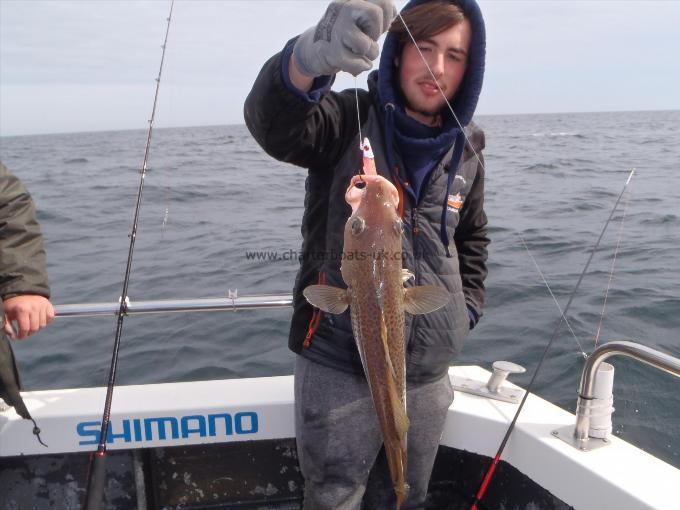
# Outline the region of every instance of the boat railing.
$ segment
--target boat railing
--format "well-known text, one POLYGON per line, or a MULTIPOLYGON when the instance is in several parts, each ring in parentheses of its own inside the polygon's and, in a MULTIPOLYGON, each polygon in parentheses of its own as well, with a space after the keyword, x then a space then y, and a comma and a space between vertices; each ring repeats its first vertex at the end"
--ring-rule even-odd
MULTIPOLYGON (((135 301, 127 299, 123 308, 125 315, 155 314, 187 312, 236 311, 292 307, 293 300, 292 295, 286 294, 261 295, 245 296, 239 297, 235 291, 230 291, 227 297, 209 298, 135 301)), ((120 311, 120 302, 104 302, 100 303, 72 304, 55 305, 56 317, 84 317, 117 315, 120 311)))
MULTIPOLYGON (((604 362, 610 357, 619 355, 635 359, 670 374, 680 377, 680 359, 659 351, 631 341, 613 341, 602 345, 589 356, 583 369, 577 402, 575 427, 569 427, 555 430, 553 434, 578 449, 586 451, 602 447, 609 443, 607 437, 592 437, 591 420, 594 416, 601 418, 603 405, 601 396, 595 386, 596 377, 600 368, 614 370, 604 362)), ((154 314, 184 312, 235 311, 281 308, 292 307, 293 297, 288 294, 258 295, 239 297, 236 291, 230 291, 227 297, 211 298, 136 301, 127 300, 122 312, 127 315, 154 314)), ((120 303, 108 302, 104 303, 73 304, 55 305, 56 317, 86 317, 116 315, 120 312, 120 303)), ((491 391, 488 384, 481 390, 486 390, 484 396, 516 403, 521 395, 506 396, 497 391, 491 391)), ((472 393, 481 394, 468 385, 456 389, 472 393)), ((613 409, 605 405, 610 420, 613 409)), ((611 401, 611 387, 607 398, 611 401)), ((609 384, 614 384, 612 373, 609 384)))
MULTIPOLYGON (((576 414, 576 424, 574 428, 563 429, 554 432, 554 434, 578 449, 586 451, 601 447, 609 443, 607 437, 601 438, 591 436, 591 419, 602 412, 600 411, 602 398, 600 389, 596 387, 596 377, 600 368, 612 370, 612 366, 602 365, 608 358, 619 355, 635 359, 672 375, 680 378, 680 359, 665 353, 631 341, 612 341, 600 346, 589 356, 583 369, 578 396, 576 414)), ((613 384, 613 373, 609 382, 613 384)), ((611 397, 611 387, 608 392, 611 397)), ((612 410, 608 409, 611 416, 612 410)))

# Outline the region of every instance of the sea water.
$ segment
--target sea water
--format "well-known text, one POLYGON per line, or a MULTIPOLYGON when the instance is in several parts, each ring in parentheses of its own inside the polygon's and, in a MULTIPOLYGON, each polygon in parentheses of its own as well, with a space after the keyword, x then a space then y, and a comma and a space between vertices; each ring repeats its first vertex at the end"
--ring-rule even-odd
MULTIPOLYGON (((579 346, 591 353, 601 318, 600 343, 620 339, 632 340, 675 356, 680 353, 680 111, 495 116, 481 116, 476 121, 485 130, 486 204, 490 238, 486 305, 483 318, 471 334, 459 364, 479 364, 488 369, 494 360, 508 360, 524 365, 528 370, 513 381, 526 386, 561 314, 521 241, 521 235, 563 308, 566 304, 592 249, 633 167, 636 171, 567 314, 574 336, 563 324, 536 382, 535 392, 573 413, 583 360, 579 346), (609 285, 605 316, 602 300, 609 285)), ((242 296, 291 292, 296 272, 306 170, 272 160, 256 144, 244 126, 156 129, 153 140, 128 295, 134 301, 227 296, 230 288, 242 296)), ((118 301, 121 290, 146 134, 145 130, 0 138, 0 159, 26 183, 36 202, 46 244, 54 304, 118 301)), ((117 377, 118 385, 292 374, 294 355, 286 348, 290 309, 134 316, 125 319, 117 377)), ((57 318, 50 327, 24 341, 14 342, 26 390, 105 386, 114 337, 115 316, 92 318, 57 318)), ((634 361, 616 358, 614 433, 680 468, 680 394, 677 379, 634 361)))

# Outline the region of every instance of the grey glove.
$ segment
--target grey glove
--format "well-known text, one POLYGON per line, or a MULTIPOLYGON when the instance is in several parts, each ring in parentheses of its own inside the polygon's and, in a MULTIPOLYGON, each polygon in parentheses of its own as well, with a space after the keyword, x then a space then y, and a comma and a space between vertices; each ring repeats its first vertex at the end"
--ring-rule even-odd
POLYGON ((302 73, 308 76, 332 75, 340 71, 345 71, 355 75, 370 69, 379 52, 377 40, 389 27, 397 12, 391 0, 334 0, 329 6, 325 14, 318 24, 303 33, 296 42, 293 52, 294 63, 302 73))

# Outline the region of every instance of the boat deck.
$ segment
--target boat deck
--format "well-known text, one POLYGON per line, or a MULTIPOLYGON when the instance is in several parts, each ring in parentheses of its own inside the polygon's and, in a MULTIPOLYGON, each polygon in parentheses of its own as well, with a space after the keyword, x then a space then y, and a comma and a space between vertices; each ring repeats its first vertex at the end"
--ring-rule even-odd
MULTIPOLYGON (((298 467, 294 438, 286 439, 134 450, 111 451, 107 464, 107 480, 105 508, 122 510, 181 509, 265 509, 296 510, 302 507, 303 480, 298 467)), ((78 509, 85 493, 88 453, 72 453, 56 455, 11 457, 0 459, 0 508, 55 508, 78 509)), ((427 510, 469 510, 473 495, 491 459, 442 445, 435 465, 428 495, 427 510)), ((497 471, 495 482, 480 509, 527 508, 566 510, 571 508, 510 465, 502 461, 497 471)), ((367 501, 366 508, 378 508, 367 501)))

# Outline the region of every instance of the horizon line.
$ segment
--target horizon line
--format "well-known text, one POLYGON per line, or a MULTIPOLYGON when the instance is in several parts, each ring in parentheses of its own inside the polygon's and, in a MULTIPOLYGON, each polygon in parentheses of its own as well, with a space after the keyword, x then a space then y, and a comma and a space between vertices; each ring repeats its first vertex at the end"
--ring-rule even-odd
MULTIPOLYGON (((514 116, 545 115, 586 114, 625 113, 643 113, 666 112, 680 112, 680 108, 670 108, 672 109, 630 110, 612 110, 590 111, 537 112, 509 113, 494 114, 488 113, 474 115, 472 119, 487 117, 507 117, 514 116)), ((37 136, 64 135, 70 135, 92 133, 98 133, 134 131, 147 131, 148 128, 139 127, 137 128, 126 128, 100 129, 85 131, 64 131, 12 134, 6 135, 0 133, 0 139, 5 138, 37 136)), ((181 129, 219 127, 246 126, 244 122, 239 123, 210 124, 194 125, 185 125, 154 127, 154 130, 181 129)))

